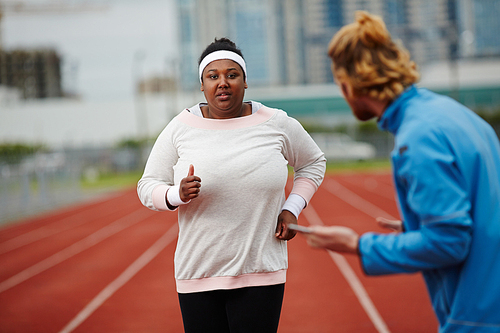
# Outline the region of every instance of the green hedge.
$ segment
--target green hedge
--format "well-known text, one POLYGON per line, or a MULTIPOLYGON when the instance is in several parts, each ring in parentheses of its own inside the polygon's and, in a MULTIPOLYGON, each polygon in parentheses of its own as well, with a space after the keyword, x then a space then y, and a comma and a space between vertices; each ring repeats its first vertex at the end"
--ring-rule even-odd
POLYGON ((18 163, 26 156, 34 154, 39 151, 43 151, 45 149, 43 145, 31 145, 19 143, 4 143, 0 145, 0 162, 8 163, 11 164, 18 163))

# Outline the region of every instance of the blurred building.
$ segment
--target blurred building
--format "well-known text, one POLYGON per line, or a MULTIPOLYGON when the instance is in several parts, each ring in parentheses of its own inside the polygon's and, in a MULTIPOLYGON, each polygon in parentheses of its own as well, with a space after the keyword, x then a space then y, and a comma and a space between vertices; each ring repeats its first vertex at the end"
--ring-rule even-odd
POLYGON ((327 75, 330 67, 325 50, 325 44, 342 24, 342 16, 335 10, 342 5, 342 0, 327 1, 321 0, 252 0, 178 0, 180 41, 181 45, 181 80, 184 89, 198 89, 197 70, 197 61, 203 49, 217 37, 230 37, 241 49, 247 62, 249 82, 253 85, 260 86, 332 82, 331 75, 327 75))
POLYGON ((457 0, 457 11, 460 36, 460 55, 463 57, 488 57, 500 55, 500 20, 497 18, 500 13, 500 1, 496 0, 457 0))
POLYGON ((61 61, 59 55, 53 50, 16 50, 8 52, 0 51, 0 85, 12 88, 17 88, 20 92, 21 97, 25 99, 60 97, 62 96, 60 63, 61 61))
POLYGON ((180 78, 184 89, 196 89, 199 85, 197 77, 197 60, 203 49, 217 37, 229 37, 241 48, 248 66, 249 81, 252 85, 261 86, 316 84, 331 83, 330 61, 326 53, 328 42, 341 26, 353 21, 355 10, 365 10, 383 17, 393 38, 401 40, 419 66, 442 60, 500 55, 500 21, 497 17, 500 10, 500 1, 494 0, 263 0, 178 0, 180 41, 181 70, 183 74, 180 78))
POLYGON ((176 82, 174 78, 161 76, 154 76, 139 81, 138 86, 138 94, 158 94, 172 92, 176 92, 176 82))

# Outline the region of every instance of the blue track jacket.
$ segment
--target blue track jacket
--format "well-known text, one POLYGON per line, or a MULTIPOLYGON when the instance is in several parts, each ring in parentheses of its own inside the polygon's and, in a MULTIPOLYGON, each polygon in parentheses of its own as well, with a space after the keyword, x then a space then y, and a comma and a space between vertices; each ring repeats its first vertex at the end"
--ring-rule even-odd
POLYGON ((365 234, 360 238, 359 247, 362 265, 366 274, 373 275, 422 271, 439 324, 439 332, 500 332, 500 147, 498 138, 492 128, 473 112, 450 98, 412 86, 399 96, 386 110, 378 123, 380 129, 389 131, 395 135, 395 147, 391 155, 399 208, 404 224, 405 232, 398 234, 365 234))

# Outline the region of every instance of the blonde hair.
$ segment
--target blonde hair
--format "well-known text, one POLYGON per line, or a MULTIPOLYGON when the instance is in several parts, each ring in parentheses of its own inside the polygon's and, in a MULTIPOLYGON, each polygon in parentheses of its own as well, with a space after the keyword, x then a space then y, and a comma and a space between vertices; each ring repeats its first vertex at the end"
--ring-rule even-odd
POLYGON ((407 50, 393 42, 383 20, 379 17, 364 11, 355 11, 355 22, 345 26, 337 32, 330 42, 328 48, 328 53, 332 60, 332 69, 336 77, 341 80, 348 80, 356 94, 367 95, 373 98, 381 100, 394 100, 405 88, 418 81, 420 76, 414 62, 410 60, 410 56, 407 50))

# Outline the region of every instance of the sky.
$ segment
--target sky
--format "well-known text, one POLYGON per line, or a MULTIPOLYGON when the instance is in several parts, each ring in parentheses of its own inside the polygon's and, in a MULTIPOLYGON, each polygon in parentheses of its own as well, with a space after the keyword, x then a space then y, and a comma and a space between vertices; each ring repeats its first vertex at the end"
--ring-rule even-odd
MULTIPOLYGON (((93 3, 106 5, 105 10, 87 11, 74 13, 39 13, 23 14, 5 13, 1 23, 2 43, 5 50, 21 48, 54 48, 62 58, 63 90, 70 92, 77 92, 84 100, 99 101, 132 98, 134 91, 134 78, 143 78, 149 76, 173 73, 172 66, 177 55, 176 14, 174 0, 102 0, 93 3)), ((90 2, 85 0, 59 1, 70 5, 90 2)), ((23 2, 36 4, 54 2, 49 0, 28 0, 23 2)))

